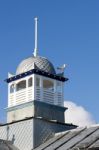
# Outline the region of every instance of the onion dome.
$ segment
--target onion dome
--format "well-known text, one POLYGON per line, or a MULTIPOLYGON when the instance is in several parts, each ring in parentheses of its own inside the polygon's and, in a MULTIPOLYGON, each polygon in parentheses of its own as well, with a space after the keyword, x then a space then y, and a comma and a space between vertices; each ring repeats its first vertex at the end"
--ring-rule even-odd
POLYGON ((16 74, 20 74, 31 70, 36 68, 35 67, 35 65, 37 69, 43 71, 44 71, 51 74, 56 74, 55 70, 53 65, 47 58, 39 56, 33 57, 35 56, 32 56, 22 61, 17 68, 16 73, 16 74))

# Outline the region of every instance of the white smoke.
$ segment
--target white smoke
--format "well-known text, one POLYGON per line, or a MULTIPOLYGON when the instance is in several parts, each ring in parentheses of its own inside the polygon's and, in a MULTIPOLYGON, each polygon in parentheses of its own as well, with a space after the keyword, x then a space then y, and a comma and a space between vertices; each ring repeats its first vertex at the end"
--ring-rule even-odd
POLYGON ((66 110, 65 115, 65 122, 67 123, 71 123, 77 125, 81 127, 82 126, 89 126, 96 123, 95 122, 93 119, 91 114, 85 110, 82 106, 78 106, 78 105, 70 101, 65 101, 64 104, 64 106, 68 108, 68 110, 66 110))

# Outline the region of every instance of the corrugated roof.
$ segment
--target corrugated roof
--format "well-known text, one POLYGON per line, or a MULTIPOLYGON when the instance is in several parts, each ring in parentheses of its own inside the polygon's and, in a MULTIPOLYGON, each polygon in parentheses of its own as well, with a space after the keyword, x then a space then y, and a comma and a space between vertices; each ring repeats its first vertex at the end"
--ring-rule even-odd
POLYGON ((56 134, 55 137, 54 137, 47 141, 43 144, 36 148, 34 149, 37 150, 82 150, 80 149, 85 150, 94 150, 98 149, 99 150, 99 126, 95 125, 97 126, 93 126, 86 128, 88 127, 84 127, 71 130, 61 133, 56 134))

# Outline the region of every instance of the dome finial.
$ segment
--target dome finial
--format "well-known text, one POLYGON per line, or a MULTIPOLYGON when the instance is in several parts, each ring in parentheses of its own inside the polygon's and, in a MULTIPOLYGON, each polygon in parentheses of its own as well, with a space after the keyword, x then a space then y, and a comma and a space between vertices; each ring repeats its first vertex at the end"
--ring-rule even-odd
POLYGON ((34 18, 35 22, 35 42, 34 53, 33 53, 35 57, 38 55, 37 42, 37 22, 38 18, 36 18, 38 17, 34 18))

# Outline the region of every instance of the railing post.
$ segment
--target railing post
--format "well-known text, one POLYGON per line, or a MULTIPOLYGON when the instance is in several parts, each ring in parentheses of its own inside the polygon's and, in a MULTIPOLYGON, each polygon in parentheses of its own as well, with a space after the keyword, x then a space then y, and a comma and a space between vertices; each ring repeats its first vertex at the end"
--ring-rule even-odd
POLYGON ((40 77, 40 101, 43 101, 43 79, 44 78, 40 77))
POLYGON ((24 101, 28 102, 28 78, 26 78, 26 88, 25 92, 26 96, 26 100, 24 101))
POLYGON ((33 97, 32 95, 34 101, 36 98, 36 91, 35 78, 35 74, 33 74, 33 84, 32 89, 33 97))
POLYGON ((57 97, 57 81, 55 79, 54 84, 54 104, 57 105, 58 104, 57 97))

